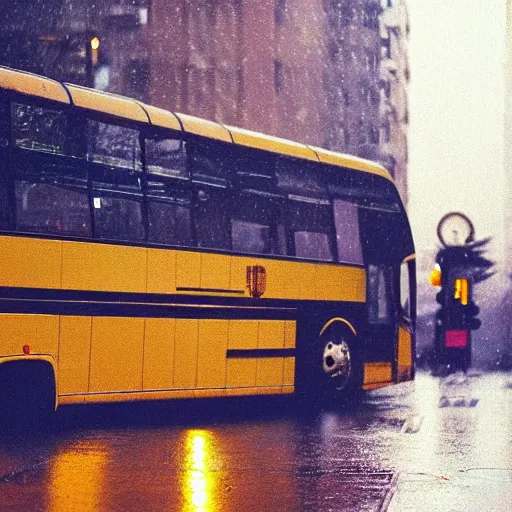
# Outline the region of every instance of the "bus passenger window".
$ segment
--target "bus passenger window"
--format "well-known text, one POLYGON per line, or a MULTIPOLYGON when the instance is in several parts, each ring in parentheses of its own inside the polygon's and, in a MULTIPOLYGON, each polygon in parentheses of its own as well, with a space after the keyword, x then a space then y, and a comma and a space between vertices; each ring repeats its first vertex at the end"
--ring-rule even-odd
POLYGON ((153 243, 169 245, 192 246, 192 240, 191 200, 189 191, 179 189, 173 180, 158 179, 158 177, 148 176, 147 189, 147 198, 149 222, 148 240, 153 243))
POLYGON ((232 181, 232 170, 229 164, 229 160, 226 156, 231 150, 226 143, 219 142, 205 141, 198 138, 187 145, 187 162, 193 181, 206 184, 226 186, 232 181))
POLYGON ((229 216, 230 202, 226 190, 209 187, 202 187, 196 190, 196 198, 194 208, 194 221, 198 247, 216 249, 223 249, 227 250, 231 248, 231 242, 229 226, 229 216))
POLYGON ((241 191, 235 200, 231 222, 232 249, 237 252, 253 254, 263 254, 286 255, 286 241, 284 227, 282 219, 282 198, 273 197, 253 191, 249 192, 241 191))
POLYGON ((15 183, 16 211, 16 230, 25 232, 50 233, 64 235, 84 237, 91 237, 90 213, 87 188, 87 184, 85 180, 81 182, 62 176, 52 176, 43 174, 39 177, 19 176, 15 183))
POLYGON ((165 138, 148 138, 145 140, 146 162, 146 168, 147 172, 153 175, 157 175, 166 177, 183 178, 188 178, 188 173, 185 164, 185 146, 183 141, 177 139, 165 138))
POLYGON ((13 102, 11 107, 12 123, 12 129, 14 144, 20 148, 58 154, 65 154, 65 148, 67 119, 64 113, 57 110, 13 102))
POLYGON ((125 169, 138 170, 142 170, 141 151, 138 130, 127 127, 95 121, 88 119, 88 133, 87 158, 89 161, 125 169))
POLYGON ((338 261, 342 262, 358 264, 363 264, 362 250, 360 237, 358 208, 357 204, 336 199, 333 202, 338 255, 338 261))
POLYGON ((328 201, 306 199, 290 196, 288 211, 288 218, 287 222, 288 228, 293 235, 293 239, 295 250, 295 256, 302 258, 312 259, 324 261, 333 261, 333 241, 332 208, 328 201))
POLYGON ((321 233, 316 233, 304 231, 296 231, 294 233, 295 255, 302 258, 319 260, 324 261, 332 261, 333 259, 331 251, 329 246, 329 242, 327 234, 321 233))
POLYGON ((167 245, 192 246, 191 220, 190 204, 184 203, 178 203, 157 201, 150 199, 148 203, 149 227, 149 234, 148 238, 150 242, 167 245))
POLYGON ((126 197, 106 194, 104 190, 95 190, 93 200, 95 224, 95 236, 102 239, 133 241, 142 241, 144 238, 144 233, 141 209, 141 202, 135 198, 131 199, 126 197))
POLYGON ((270 230, 269 226, 236 220, 232 220, 232 238, 233 250, 237 252, 243 252, 253 254, 270 254, 270 230))

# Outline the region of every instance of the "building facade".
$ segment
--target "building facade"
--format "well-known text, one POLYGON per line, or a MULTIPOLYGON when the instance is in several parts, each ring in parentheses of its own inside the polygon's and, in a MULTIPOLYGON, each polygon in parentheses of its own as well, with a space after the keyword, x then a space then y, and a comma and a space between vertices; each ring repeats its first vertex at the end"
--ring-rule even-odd
POLYGON ((381 47, 380 72, 381 76, 380 127, 380 160, 393 176, 398 187, 402 199, 406 202, 408 197, 407 184, 409 114, 408 105, 408 87, 410 76, 408 54, 408 43, 410 28, 407 8, 404 0, 381 0, 382 12, 380 19, 381 47))

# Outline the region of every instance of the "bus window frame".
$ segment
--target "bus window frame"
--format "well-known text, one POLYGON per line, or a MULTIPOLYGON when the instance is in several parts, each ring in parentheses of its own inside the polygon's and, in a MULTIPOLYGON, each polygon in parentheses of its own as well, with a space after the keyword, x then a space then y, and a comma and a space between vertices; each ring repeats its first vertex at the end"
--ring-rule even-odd
MULTIPOLYGON (((145 169, 144 160, 144 134, 146 125, 139 122, 110 115, 88 109, 80 108, 76 108, 77 114, 83 127, 85 149, 85 153, 83 159, 88 173, 89 198, 93 228, 92 239, 104 243, 124 244, 138 246, 147 244, 148 223, 147 208, 145 201, 144 178, 145 169), (142 239, 105 238, 98 236, 97 224, 95 213, 94 197, 95 188, 94 184, 98 182, 98 176, 101 171, 108 171, 114 170, 115 173, 124 172, 128 173, 132 177, 136 177, 140 183, 140 196, 134 195, 140 203, 142 230, 142 239), (89 160, 87 153, 88 149, 89 133, 88 134, 89 126, 88 120, 99 122, 106 124, 119 126, 137 130, 140 149, 140 169, 130 169, 122 167, 117 167, 106 163, 89 160)), ((107 196, 111 196, 116 197, 116 190, 112 195, 108 190, 104 190, 107 196)), ((127 192, 127 197, 131 194, 127 192)))
POLYGON ((8 177, 10 189, 9 194, 10 198, 11 222, 10 231, 31 236, 85 240, 93 239, 93 213, 89 203, 89 235, 80 235, 55 231, 30 231, 19 229, 17 225, 16 184, 19 176, 27 181, 36 176, 43 179, 44 172, 35 173, 17 168, 26 158, 35 166, 39 165, 42 169, 51 170, 50 175, 67 177, 72 180, 77 178, 71 173, 62 171, 62 169, 79 171, 83 173, 82 180, 86 183, 87 197, 88 203, 90 195, 88 173, 83 163, 84 154, 74 153, 70 150, 71 142, 70 130, 80 133, 83 128, 80 124, 80 117, 76 109, 72 105, 44 98, 40 98, 22 94, 16 92, 8 91, 4 97, 9 115, 8 124, 9 135, 8 160, 8 177), (67 123, 65 135, 65 146, 68 150, 61 154, 47 151, 22 147, 17 145, 14 137, 12 111, 13 104, 19 104, 59 111, 65 115, 67 123))
POLYGON ((161 247, 172 248, 197 249, 197 245, 194 220, 194 197, 193 186, 189 169, 187 165, 187 143, 186 138, 182 132, 177 131, 165 128, 149 126, 141 131, 143 166, 143 174, 142 178, 145 208, 147 216, 147 221, 146 240, 148 245, 161 247), (150 240, 151 234, 150 204, 159 203, 180 205, 180 198, 184 201, 188 200, 188 204, 190 225, 190 244, 185 244, 156 242, 150 240), (181 141, 183 157, 184 176, 176 175, 167 175, 163 173, 156 173, 148 171, 146 145, 147 139, 177 139, 181 141), (150 180, 156 183, 161 183, 167 188, 176 191, 176 198, 161 198, 149 194, 149 184, 150 180))
POLYGON ((262 191, 250 189, 238 188, 235 192, 230 216, 231 224, 231 241, 233 253, 261 257, 289 257, 288 242, 288 236, 286 224, 286 201, 285 197, 266 193, 262 191), (246 223, 268 227, 269 233, 269 251, 260 253, 245 251, 238 251, 233 248, 234 241, 233 232, 233 222, 246 223), (257 202, 267 202, 268 206, 267 210, 261 209, 253 212, 243 211, 243 205, 245 204, 244 197, 257 202), (283 247, 286 254, 280 254, 279 226, 283 226, 284 234, 283 247))

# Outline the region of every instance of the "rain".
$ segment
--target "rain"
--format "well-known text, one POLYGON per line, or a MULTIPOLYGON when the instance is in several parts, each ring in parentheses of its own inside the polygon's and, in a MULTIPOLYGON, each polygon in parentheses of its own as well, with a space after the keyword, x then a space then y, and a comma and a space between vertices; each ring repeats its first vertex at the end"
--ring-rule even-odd
MULTIPOLYGON (((79 341, 58 358, 90 357, 85 389, 57 392, 58 409, 47 426, 20 431, 0 423, 0 510, 368 510, 383 511, 506 510, 512 498, 512 238, 510 229, 512 201, 512 0, 104 0, 14 0, 1 4, 0 65, 63 82, 72 105, 84 87, 96 90, 99 98, 127 97, 143 112, 140 126, 165 111, 178 114, 153 131, 104 113, 74 117, 46 100, 31 106, 20 95, 0 88, 0 201, 0 239, 52 240, 59 249, 40 252, 46 259, 58 252, 62 282, 67 274, 63 256, 75 243, 88 248, 74 256, 76 269, 94 261, 99 272, 61 289, 43 283, 56 264, 42 263, 37 283, 22 281, 35 272, 28 262, 18 274, 7 263, 0 287, 0 325, 12 326, 20 303, 30 318, 56 319, 57 352, 68 338, 87 331, 89 355, 82 354, 79 341), (134 349, 141 374, 132 390, 118 389, 115 379, 132 370, 115 366, 118 354, 134 349), (482 322, 480 328, 447 327, 454 298, 482 322), (375 171, 357 173, 329 164, 332 152, 354 156, 353 169, 385 168, 397 189, 375 171), (338 391, 334 404, 303 392, 320 375, 338 391), (142 287, 119 284, 133 277, 127 254, 159 271, 144 273, 142 287), (278 384, 259 384, 259 396, 242 397, 250 386, 245 383, 230 391, 228 381, 271 379, 277 374, 278 384), (166 365, 181 373, 179 363, 195 367, 190 386, 178 386, 166 365), (333 291, 344 308, 327 305, 328 323, 312 306, 333 291), (113 389, 93 392, 93 373, 112 372, 113 389), (447 332, 452 331, 451 343, 465 345, 465 363, 446 356, 447 332), (7 173, 11 143, 14 155, 43 154, 7 173), (448 265, 451 238, 469 263, 448 265), (195 117, 207 120, 216 137, 197 132, 195 117), (353 335, 372 351, 363 365, 361 349, 352 350, 353 335), (218 312, 226 305, 230 315, 247 323, 246 332, 218 312), (415 369, 400 363, 407 339, 415 369), (103 327, 111 345, 98 349, 98 333, 103 327), (94 366, 94 349, 108 355, 103 366, 94 366), (65 156, 67 175, 48 161, 65 156), (439 224, 452 211, 463 223, 439 224), (314 156, 309 160, 292 153, 300 147, 314 156), (390 335, 397 338, 391 356, 385 339, 390 335), (364 316, 363 328, 344 318, 364 316), (120 257, 109 270, 107 251, 120 257), (153 363, 158 369, 151 378, 143 372, 153 363), (301 306, 308 322, 295 321, 301 306), (280 143, 296 149, 280 155, 280 143), (445 283, 455 275, 455 294, 445 283), (99 247, 108 247, 101 257, 91 255, 99 247), (220 378, 221 391, 208 385, 220 378), (304 371, 306 386, 297 381, 304 371)), ((38 343, 21 340, 26 331, 4 328, 28 358, 38 343)), ((59 362, 66 383, 82 378, 75 364, 59 362)), ((0 388, 13 393, 24 383, 0 372, 0 388)), ((19 251, 10 247, 1 256, 8 262, 19 251)), ((0 340, 0 364, 10 357, 0 340)), ((34 323, 35 339, 43 339, 41 325, 34 323)), ((0 415, 9 398, 0 392, 0 415)))

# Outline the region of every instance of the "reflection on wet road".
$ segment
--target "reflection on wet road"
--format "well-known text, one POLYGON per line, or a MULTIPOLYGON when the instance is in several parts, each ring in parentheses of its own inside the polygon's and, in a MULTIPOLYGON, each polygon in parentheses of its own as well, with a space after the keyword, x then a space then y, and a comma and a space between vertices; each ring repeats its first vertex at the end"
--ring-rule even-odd
POLYGON ((320 510, 381 511, 509 510, 512 497, 512 390, 506 386, 512 375, 457 376, 442 380, 420 373, 415 384, 409 383, 371 393, 359 409, 306 412, 289 400, 205 401, 192 403, 152 404, 123 406, 71 407, 59 411, 56 430, 35 436, 4 435, 0 440, 0 510, 89 511, 161 511, 320 510))

